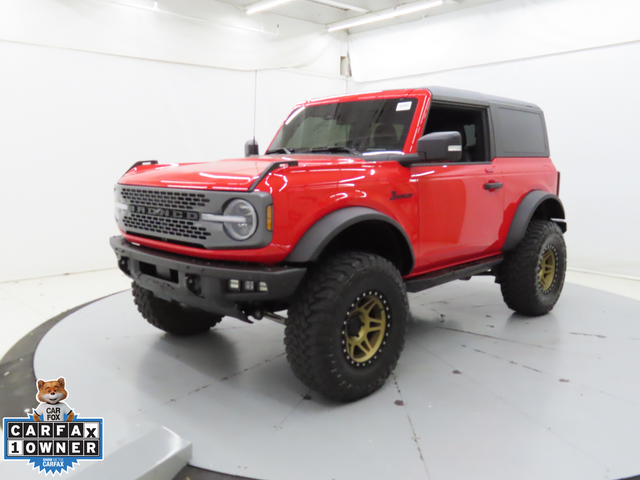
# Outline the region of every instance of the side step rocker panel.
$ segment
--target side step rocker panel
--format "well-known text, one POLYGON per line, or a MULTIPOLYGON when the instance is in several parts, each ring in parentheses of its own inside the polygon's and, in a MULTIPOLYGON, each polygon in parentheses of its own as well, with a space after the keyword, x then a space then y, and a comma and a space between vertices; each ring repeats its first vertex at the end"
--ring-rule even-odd
POLYGON ((501 263, 503 259, 503 255, 498 255, 492 257, 443 269, 408 279, 405 282, 407 291, 414 293, 452 281, 484 273, 501 263))

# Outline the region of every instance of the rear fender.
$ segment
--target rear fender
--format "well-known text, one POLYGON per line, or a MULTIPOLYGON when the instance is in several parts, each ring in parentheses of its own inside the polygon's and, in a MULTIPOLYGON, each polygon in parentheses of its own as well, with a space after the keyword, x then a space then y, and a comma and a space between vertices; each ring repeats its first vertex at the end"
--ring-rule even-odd
POLYGON ((524 237, 527 227, 532 219, 540 219, 553 221, 559 226, 563 233, 567 230, 564 207, 558 196, 550 193, 538 190, 534 190, 526 195, 518 207, 511 223, 507 237, 502 250, 504 252, 514 249, 524 237))

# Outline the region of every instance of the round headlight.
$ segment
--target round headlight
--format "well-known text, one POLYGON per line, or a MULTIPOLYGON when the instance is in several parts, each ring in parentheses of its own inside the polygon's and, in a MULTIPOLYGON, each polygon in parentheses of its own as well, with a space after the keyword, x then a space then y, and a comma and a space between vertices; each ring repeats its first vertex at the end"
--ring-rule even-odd
POLYGON ((256 211, 250 203, 242 199, 234 199, 228 204, 223 213, 226 216, 242 217, 246 220, 243 222, 224 222, 224 228, 227 234, 233 239, 242 241, 251 237, 255 232, 257 228, 257 216, 256 211))

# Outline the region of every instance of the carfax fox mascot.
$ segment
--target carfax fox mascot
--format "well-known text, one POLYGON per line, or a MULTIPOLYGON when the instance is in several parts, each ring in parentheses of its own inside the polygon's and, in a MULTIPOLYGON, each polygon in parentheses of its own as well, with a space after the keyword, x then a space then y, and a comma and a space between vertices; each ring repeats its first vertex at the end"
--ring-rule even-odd
POLYGON ((40 380, 37 381, 38 392, 36 397, 40 404, 35 410, 33 415, 34 421, 65 421, 64 415, 67 415, 66 421, 72 421, 75 416, 73 411, 63 400, 67 398, 68 393, 65 389, 65 380, 63 376, 56 380, 46 381, 40 380))

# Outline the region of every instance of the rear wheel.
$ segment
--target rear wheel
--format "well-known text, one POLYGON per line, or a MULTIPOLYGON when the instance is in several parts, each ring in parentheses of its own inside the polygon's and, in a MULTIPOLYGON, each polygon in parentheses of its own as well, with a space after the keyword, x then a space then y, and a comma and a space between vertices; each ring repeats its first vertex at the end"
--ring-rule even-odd
POLYGON ((563 287, 566 269, 566 248, 561 229, 552 221, 532 220, 528 227, 523 239, 513 251, 507 254, 505 260, 499 267, 499 276, 502 294, 507 306, 519 313, 531 316, 537 316, 546 314, 554 307, 561 293, 563 287))
POLYGON ((205 311, 185 306, 179 303, 166 301, 157 297, 151 291, 144 288, 133 282, 132 287, 132 292, 135 304, 142 315, 150 324, 170 334, 178 336, 185 336, 203 333, 208 331, 214 326, 221 321, 222 317, 205 311))
POLYGON ((395 367, 404 345, 404 339, 409 312, 406 290, 400 273, 389 261, 376 255, 352 252, 334 256, 323 262, 311 272, 302 287, 300 294, 290 307, 285 334, 287 358, 295 375, 307 386, 329 398, 340 401, 352 401, 371 394, 382 386, 395 367))

